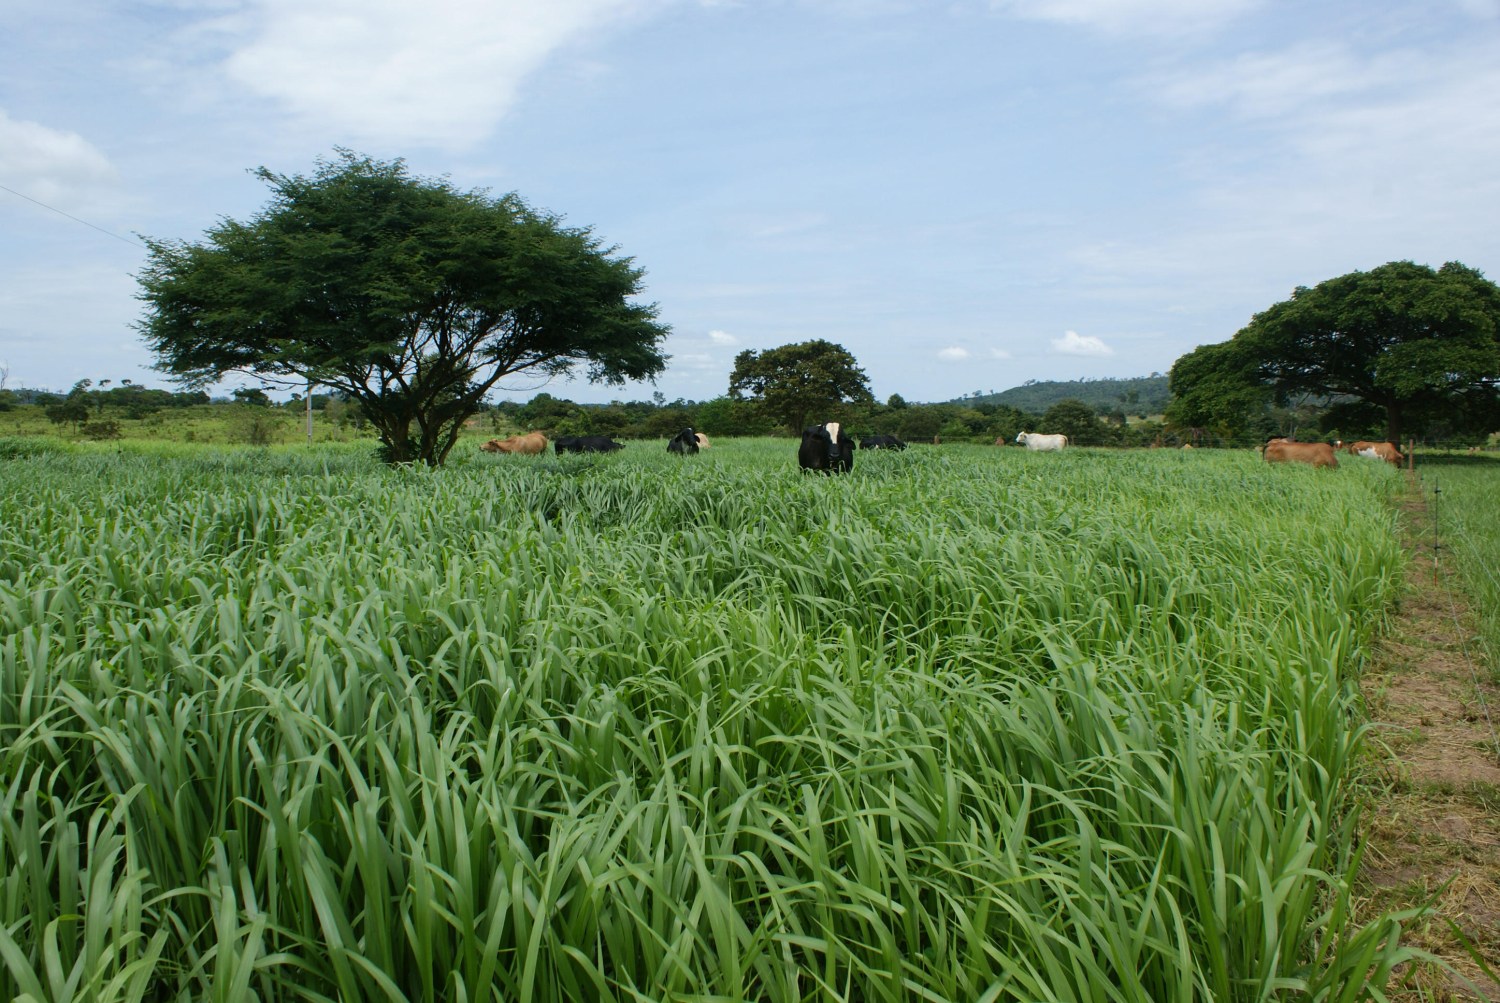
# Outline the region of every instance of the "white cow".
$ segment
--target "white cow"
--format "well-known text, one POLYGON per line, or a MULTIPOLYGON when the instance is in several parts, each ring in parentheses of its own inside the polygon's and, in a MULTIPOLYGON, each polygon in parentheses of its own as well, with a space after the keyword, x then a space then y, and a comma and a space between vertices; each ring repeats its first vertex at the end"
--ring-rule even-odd
POLYGON ((1017 435, 1015 442, 1024 444, 1030 451, 1061 451, 1068 443, 1067 435, 1060 434, 1044 434, 1032 433, 1023 431, 1017 435))

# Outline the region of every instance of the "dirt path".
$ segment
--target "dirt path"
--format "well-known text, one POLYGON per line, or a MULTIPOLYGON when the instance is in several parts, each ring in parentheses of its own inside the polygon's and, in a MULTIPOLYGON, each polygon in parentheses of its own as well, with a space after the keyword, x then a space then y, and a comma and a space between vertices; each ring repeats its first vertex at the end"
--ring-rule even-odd
POLYGON ((1495 728, 1500 725, 1500 693, 1474 639, 1467 600, 1457 587, 1448 553, 1433 546, 1432 521, 1415 481, 1401 502, 1404 542, 1411 556, 1404 595, 1387 639, 1380 644, 1362 682, 1374 730, 1372 776, 1362 825, 1366 849, 1358 892, 1366 909, 1381 911, 1414 907, 1436 898, 1436 914, 1411 928, 1406 941, 1438 956, 1480 986, 1482 993, 1434 965, 1416 966, 1389 990, 1392 1001, 1500 1000, 1500 983, 1485 978, 1449 925, 1455 923, 1492 969, 1500 972, 1500 751, 1495 744, 1495 728))

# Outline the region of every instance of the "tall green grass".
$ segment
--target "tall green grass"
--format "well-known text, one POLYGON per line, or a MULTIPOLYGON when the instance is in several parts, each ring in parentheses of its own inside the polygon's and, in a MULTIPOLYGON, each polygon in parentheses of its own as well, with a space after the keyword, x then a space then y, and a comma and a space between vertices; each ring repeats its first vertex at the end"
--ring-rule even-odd
POLYGON ((1479 629, 1490 677, 1500 679, 1500 493, 1500 464, 1489 458, 1461 456, 1433 456, 1420 468, 1428 502, 1429 524, 1417 528, 1430 535, 1435 532, 1446 552, 1442 554, 1458 571, 1473 601, 1471 608, 1479 629))
POLYGON ((0 503, 0 997, 45 999, 492 1000, 1352 1000, 1376 995, 1402 951, 1394 918, 1357 930, 1348 921, 1348 874, 1358 861, 1345 779, 1362 737, 1355 676, 1400 572, 1386 497, 1396 480, 1376 464, 1331 472, 1265 467, 1254 454, 1066 452, 954 448, 863 455, 848 478, 800 477, 786 441, 727 442, 686 461, 644 444, 606 457, 491 457, 467 451, 445 471, 383 469, 355 451, 48 452, 4 459, 0 503))

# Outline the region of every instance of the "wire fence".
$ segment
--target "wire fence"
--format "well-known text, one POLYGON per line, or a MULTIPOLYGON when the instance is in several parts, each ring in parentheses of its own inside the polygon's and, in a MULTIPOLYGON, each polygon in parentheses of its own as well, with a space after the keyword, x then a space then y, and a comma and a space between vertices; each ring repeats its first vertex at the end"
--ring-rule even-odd
MULTIPOLYGON (((1445 438, 1407 438, 1396 444, 1404 455, 1411 452, 1450 455, 1486 455, 1500 457, 1500 443, 1477 442, 1473 439, 1445 438)), ((1164 446, 1192 444, 1195 448, 1261 448, 1270 436, 1218 436, 1206 433, 1196 434, 1178 432, 1162 435, 1157 445, 1164 446)), ((1376 436, 1366 440, 1303 432, 1284 433, 1283 437, 1300 442, 1325 442, 1331 445, 1346 447, 1361 441, 1376 443, 1387 441, 1376 436)))
MULTIPOLYGON (((1493 559, 1487 559, 1485 552, 1457 515, 1447 513, 1440 478, 1433 477, 1429 486, 1427 477, 1417 481, 1427 498, 1426 507, 1431 517, 1431 542, 1434 586, 1444 577, 1444 551, 1457 555, 1454 570, 1463 578, 1473 574, 1482 580, 1471 584, 1477 601, 1483 602, 1481 594, 1488 589, 1490 595, 1500 596, 1500 578, 1495 575, 1493 559)), ((1481 677, 1480 662, 1471 644, 1473 632, 1465 625, 1452 591, 1447 591, 1447 607, 1459 643, 1461 658, 1468 671, 1476 700, 1488 731, 1488 751, 1500 761, 1500 738, 1481 677)), ((1498 645, 1490 643, 1490 657, 1494 657, 1498 645)))

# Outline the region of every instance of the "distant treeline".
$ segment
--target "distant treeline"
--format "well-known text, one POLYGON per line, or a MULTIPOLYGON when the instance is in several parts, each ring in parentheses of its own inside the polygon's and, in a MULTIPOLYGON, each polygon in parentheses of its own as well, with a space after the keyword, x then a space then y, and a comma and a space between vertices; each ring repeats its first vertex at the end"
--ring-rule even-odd
MULTIPOLYGON (((885 403, 842 404, 819 413, 816 420, 841 420, 855 435, 894 434, 909 442, 975 442, 1012 441, 1020 431, 1063 432, 1077 445, 1148 445, 1169 440, 1158 421, 1128 421, 1118 409, 1103 414, 1079 400, 1061 400, 1039 413, 982 400, 912 404, 893 394, 885 403)), ((211 420, 216 414, 239 430, 230 436, 233 441, 272 442, 276 426, 299 419, 308 402, 300 396, 279 404, 259 390, 237 390, 232 399, 212 398, 200 392, 176 393, 130 385, 99 388, 82 381, 66 394, 24 389, 0 392, 0 411, 29 407, 64 434, 92 438, 173 435, 173 426, 162 423, 168 413, 179 413, 185 420, 211 420)), ((468 422, 472 433, 497 436, 539 429, 550 435, 607 435, 631 439, 668 438, 688 426, 711 436, 761 436, 790 434, 781 421, 752 400, 723 396, 704 401, 668 400, 658 393, 651 400, 585 404, 541 392, 527 402, 505 401, 491 404, 468 422)), ((310 403, 320 423, 356 436, 370 432, 359 404, 336 395, 314 394, 310 403)))
MULTIPOLYGON (((1013 440, 1020 431, 1064 432, 1080 445, 1149 445, 1163 433, 1159 422, 1129 424, 1122 418, 1111 420, 1080 401, 1060 401, 1039 414, 982 400, 923 404, 907 402, 894 394, 884 403, 844 404, 818 419, 843 421, 855 435, 894 434, 908 442, 1013 440)), ((667 437, 688 426, 711 436, 758 436, 786 434, 788 430, 753 401, 725 397, 699 402, 685 400, 618 402, 602 405, 579 404, 543 393, 524 404, 505 401, 487 413, 496 430, 545 430, 555 434, 607 434, 627 438, 667 437)))
MULTIPOLYGON (((1156 374, 1143 378, 1032 383, 998 394, 981 394, 942 403, 913 403, 893 394, 883 403, 843 404, 819 413, 816 420, 841 420, 855 435, 894 434, 909 442, 1011 442, 1020 431, 1067 434, 1075 445, 1122 446, 1256 446, 1271 435, 1291 435, 1303 440, 1381 439, 1377 421, 1369 416, 1354 421, 1346 403, 1307 399, 1295 405, 1269 406, 1248 427, 1231 436, 1212 429, 1175 427, 1159 419, 1166 405, 1166 377, 1156 374), (1006 402, 1019 399, 1037 402, 1029 408, 1006 402)), ((298 422, 308 402, 299 395, 279 404, 257 389, 235 390, 231 399, 200 392, 175 392, 127 384, 98 386, 82 381, 66 394, 30 389, 0 390, 0 412, 31 407, 41 430, 43 417, 62 434, 87 438, 172 437, 181 423, 222 419, 231 428, 229 441, 272 442, 277 427, 298 422)), ((629 439, 668 438, 687 426, 711 436, 769 436, 790 434, 783 424, 754 401, 723 396, 703 401, 667 400, 659 392, 649 400, 580 403, 543 392, 525 402, 494 402, 469 421, 469 433, 494 437, 538 429, 550 435, 607 435, 629 439)), ((320 423, 338 437, 373 435, 360 405, 335 394, 315 393, 310 401, 320 423)), ((1487 436, 1462 436, 1440 422, 1412 431, 1424 444, 1472 445, 1485 443, 1487 436)))
POLYGON ((1098 413, 1105 416, 1118 412, 1128 417, 1148 417, 1162 414, 1170 398, 1167 375, 1154 373, 1147 377, 1087 379, 1071 381, 1031 381, 1002 392, 974 393, 958 400, 962 403, 993 403, 1033 413, 1042 413, 1062 400, 1077 400, 1089 405, 1098 413))
POLYGON ((122 381, 118 386, 93 388, 92 381, 82 380, 66 393, 33 388, 0 389, 0 412, 19 405, 38 405, 55 408, 67 402, 99 412, 107 407, 116 410, 123 418, 141 418, 166 408, 179 408, 210 404, 212 398, 204 391, 175 392, 122 381))

